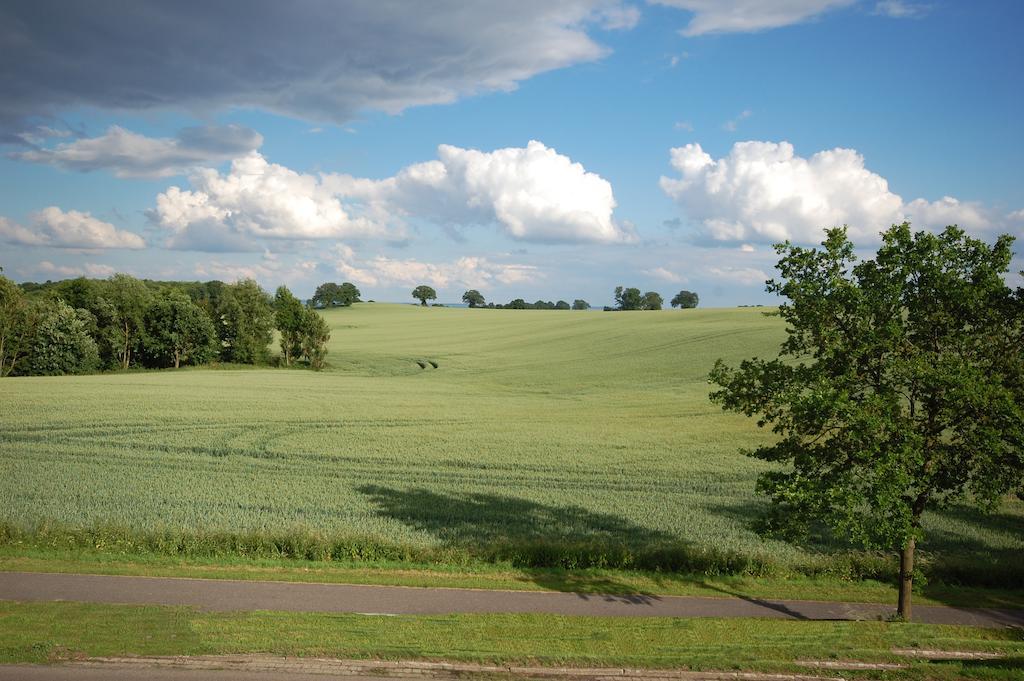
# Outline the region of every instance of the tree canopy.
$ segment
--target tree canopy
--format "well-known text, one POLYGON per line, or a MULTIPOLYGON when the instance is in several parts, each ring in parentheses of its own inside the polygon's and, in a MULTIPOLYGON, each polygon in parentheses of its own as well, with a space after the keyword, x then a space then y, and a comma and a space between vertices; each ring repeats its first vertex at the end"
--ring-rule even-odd
POLYGON ((966 502, 991 511, 1010 493, 1024 488, 1024 290, 1012 291, 1003 280, 1011 259, 1012 236, 1001 236, 991 246, 951 226, 939 234, 912 232, 906 223, 887 230, 875 258, 859 261, 844 228, 829 230, 821 248, 806 249, 787 243, 778 245, 780 280, 768 282, 767 290, 787 298, 777 312, 787 324, 787 337, 776 359, 748 359, 733 369, 718 361, 710 378, 721 387, 710 396, 724 408, 757 417, 759 426, 772 428, 778 439, 751 452, 752 456, 787 466, 761 474, 757 488, 772 498, 775 528, 800 533, 819 521, 868 547, 894 549, 900 553, 899 613, 909 619, 915 544, 922 536, 921 518, 926 511, 966 502))
POLYGON ((672 307, 677 307, 682 309, 697 308, 699 301, 699 297, 697 293, 686 290, 682 290, 673 297, 670 303, 672 307))
POLYGON ((345 282, 340 285, 332 282, 327 282, 318 286, 310 300, 310 304, 314 307, 322 308, 333 307, 346 307, 358 302, 361 294, 358 288, 353 283, 345 282))
POLYGON ((616 305, 616 309, 621 311, 644 310, 658 310, 662 309, 663 303, 663 298, 656 292, 647 292, 642 294, 638 288, 626 288, 622 286, 616 286, 614 293, 616 305))
POLYGON ((465 292, 462 297, 463 302, 467 304, 471 308, 482 307, 486 304, 484 296, 477 290, 473 289, 465 292))
POLYGON ((432 287, 425 285, 419 285, 411 293, 412 297, 420 301, 422 306, 427 306, 427 300, 436 300, 437 296, 436 292, 432 287))
POLYGON ((575 299, 572 305, 572 310, 586 310, 590 308, 590 304, 586 301, 582 299, 575 299))

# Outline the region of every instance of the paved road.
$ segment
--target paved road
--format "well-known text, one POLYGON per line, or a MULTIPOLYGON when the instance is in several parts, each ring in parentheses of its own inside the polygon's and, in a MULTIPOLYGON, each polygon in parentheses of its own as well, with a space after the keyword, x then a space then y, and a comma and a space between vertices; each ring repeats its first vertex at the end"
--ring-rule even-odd
MULTIPOLYGON (((620 596, 549 592, 509 591, 224 580, 10 572, 0 574, 0 600, 33 601, 70 601, 124 604, 181 605, 212 611, 272 610, 298 612, 338 612, 380 614, 517 613, 542 613, 601 616, 718 617, 759 617, 806 620, 872 620, 892 614, 893 608, 887 605, 809 601, 764 600, 739 597, 715 598, 637 595, 620 596)), ((991 627, 1024 626, 1024 610, 971 609, 940 606, 915 606, 914 621, 941 624, 962 624, 991 627)))

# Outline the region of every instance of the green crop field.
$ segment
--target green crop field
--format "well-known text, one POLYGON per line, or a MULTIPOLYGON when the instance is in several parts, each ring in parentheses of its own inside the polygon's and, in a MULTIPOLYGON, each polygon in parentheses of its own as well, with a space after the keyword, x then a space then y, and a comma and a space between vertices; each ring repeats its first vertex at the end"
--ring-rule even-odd
MULTIPOLYGON (((191 370, 0 380, 0 518, 8 533, 113 527, 151 537, 257 536, 360 539, 343 546, 396 547, 388 556, 433 556, 455 561, 521 558, 534 564, 629 566, 767 572, 827 565, 845 548, 838 544, 801 546, 761 538, 753 529, 763 505, 752 490, 762 465, 738 452, 767 438, 750 419, 723 413, 708 401, 707 375, 716 357, 734 363, 747 356, 773 354, 784 334, 780 321, 755 309, 620 313, 455 309, 373 304, 326 312, 333 330, 327 371, 269 369, 191 370)), ((1024 575, 1015 558, 1024 547, 1024 504, 1014 501, 991 517, 960 510, 928 517, 924 555, 951 556, 979 574, 1024 575)), ((184 544, 170 540, 169 551, 186 551, 184 544)))

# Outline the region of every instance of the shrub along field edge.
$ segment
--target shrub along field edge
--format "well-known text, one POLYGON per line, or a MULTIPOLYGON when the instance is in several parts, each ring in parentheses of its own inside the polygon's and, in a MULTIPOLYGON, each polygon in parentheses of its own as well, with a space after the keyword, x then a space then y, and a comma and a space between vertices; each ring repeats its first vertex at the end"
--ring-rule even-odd
MULTIPOLYGON (((395 563, 450 566, 505 565, 515 568, 549 568, 573 571, 593 569, 710 576, 730 576, 892 581, 897 573, 898 557, 894 554, 853 551, 814 555, 796 564, 784 564, 765 555, 754 555, 667 543, 640 547, 615 544, 531 541, 486 543, 474 548, 404 545, 369 536, 328 536, 302 531, 283 533, 190 532, 169 530, 143 531, 114 526, 72 527, 43 523, 27 528, 0 522, 0 547, 96 551, 113 555, 151 555, 177 557, 275 559, 329 563, 395 563)), ((994 563, 981 572, 966 559, 947 556, 922 556, 917 568, 922 586, 930 580, 957 586, 1019 589, 1024 580, 1024 565, 994 563)))

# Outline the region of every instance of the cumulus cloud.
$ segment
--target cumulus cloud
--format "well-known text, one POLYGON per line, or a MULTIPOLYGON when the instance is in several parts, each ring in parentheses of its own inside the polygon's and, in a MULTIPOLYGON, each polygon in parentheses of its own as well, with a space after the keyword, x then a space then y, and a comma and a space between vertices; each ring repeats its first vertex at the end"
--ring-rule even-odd
POLYGON ((371 286, 404 285, 413 286, 424 283, 441 288, 457 285, 472 288, 487 289, 496 284, 517 284, 535 281, 544 275, 536 266, 516 263, 495 263, 484 257, 465 256, 451 262, 433 263, 412 259, 394 259, 379 255, 364 261, 357 261, 350 249, 341 249, 333 266, 339 273, 355 283, 371 286))
POLYGON ((714 242, 770 243, 788 239, 809 244, 819 241, 823 228, 847 224, 854 240, 874 239, 886 226, 909 219, 919 227, 939 227, 955 223, 967 229, 983 230, 992 224, 982 205, 946 197, 932 203, 920 198, 905 204, 902 198, 890 190, 886 179, 866 168, 863 157, 854 150, 839 148, 818 152, 806 159, 795 154, 792 144, 750 141, 736 143, 726 157, 715 160, 697 144, 671 149, 671 163, 679 174, 678 178, 661 177, 662 190, 676 201, 691 219, 699 223, 700 236, 714 242))
POLYGON ((173 176, 198 166, 218 163, 240 157, 259 148, 264 140, 260 134, 246 127, 237 125, 190 127, 181 130, 175 138, 150 138, 115 125, 110 127, 103 136, 79 139, 50 148, 37 148, 10 154, 16 159, 52 165, 63 169, 85 171, 109 169, 118 177, 141 177, 152 178, 173 176))
POLYGON ((28 227, 21 226, 6 218, 0 217, 0 240, 19 245, 85 249, 142 249, 146 244, 142 237, 132 232, 118 229, 113 225, 93 217, 89 213, 72 210, 65 212, 55 206, 50 206, 30 216, 31 222, 28 227))
POLYGON ((338 194, 365 202, 371 215, 380 220, 389 215, 413 216, 442 224, 467 225, 497 223, 512 239, 541 242, 587 242, 608 243, 634 240, 633 231, 628 224, 615 222, 613 213, 616 203, 608 181, 538 141, 530 141, 525 148, 506 148, 488 152, 445 145, 439 147, 437 160, 408 166, 392 177, 381 180, 368 180, 340 174, 324 180, 338 194))
POLYGON ((393 0, 282 3, 275 0, 253 0, 244 4, 148 0, 125 3, 91 3, 38 0, 0 4, 0 22, 6 67, 0 68, 0 130, 9 142, 33 120, 76 105, 121 110, 184 108, 200 112, 233 107, 259 108, 311 121, 342 123, 366 109, 394 113, 415 105, 446 103, 484 91, 510 90, 536 74, 602 58, 608 51, 587 34, 592 27, 628 28, 636 23, 637 11, 615 0, 521 0, 517 2, 445 0, 431 3, 429 12, 410 12, 407 3, 393 0))
POLYGON ((271 163, 258 153, 254 152, 232 162, 230 169, 222 174, 212 169, 201 169, 190 177, 191 189, 172 187, 158 196, 155 209, 150 212, 150 219, 159 227, 171 233, 165 245, 171 248, 215 251, 258 250, 258 239, 280 239, 303 240, 395 236, 386 227, 368 218, 351 214, 335 193, 316 176, 300 173, 281 165, 271 163))
POLYGON ((906 219, 917 225, 933 227, 941 227, 955 224, 959 226, 976 230, 984 230, 992 226, 992 221, 988 209, 978 202, 963 202, 949 196, 945 196, 933 203, 920 198, 911 201, 903 207, 906 219))
POLYGON ((689 37, 713 33, 750 32, 781 27, 805 21, 828 11, 851 5, 856 0, 650 0, 651 2, 692 12, 693 16, 681 33, 689 37))

